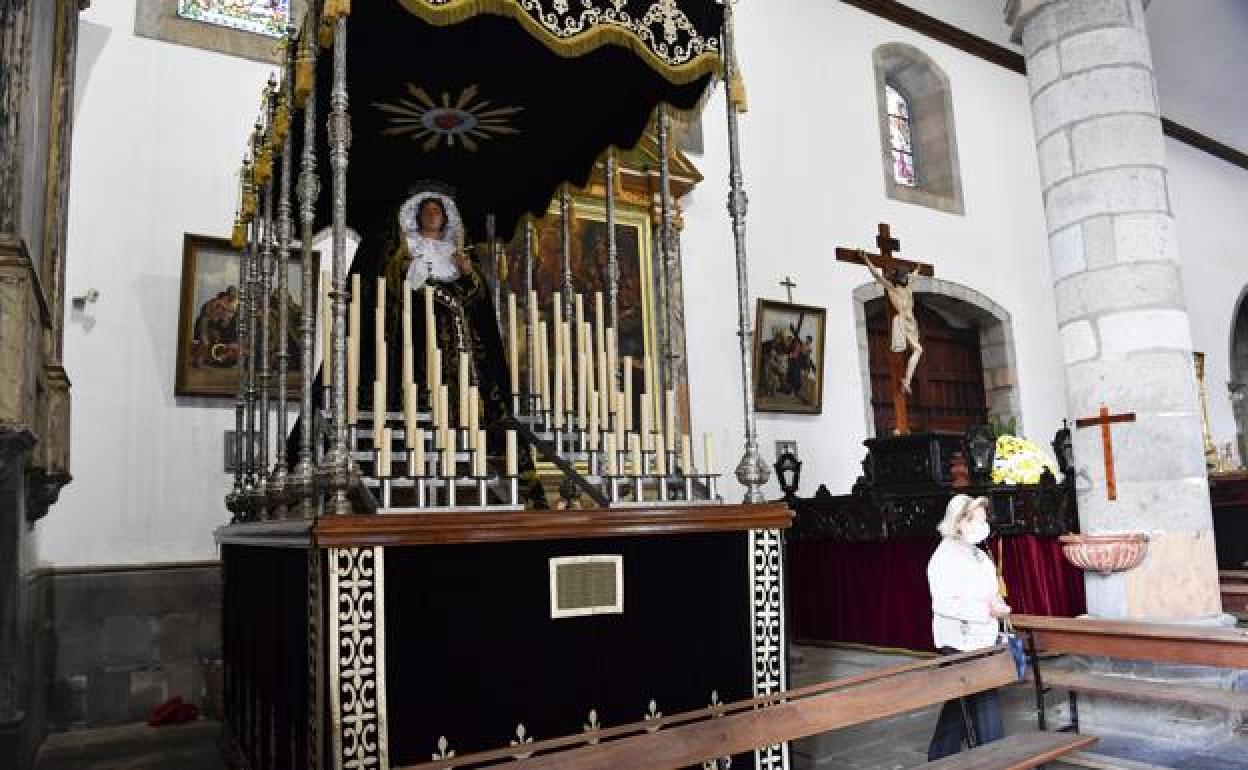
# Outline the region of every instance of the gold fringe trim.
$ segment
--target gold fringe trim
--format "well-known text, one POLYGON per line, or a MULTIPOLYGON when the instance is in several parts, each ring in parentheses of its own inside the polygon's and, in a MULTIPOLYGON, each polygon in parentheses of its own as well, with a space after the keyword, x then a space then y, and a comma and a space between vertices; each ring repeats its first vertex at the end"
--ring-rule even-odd
POLYGON ((310 56, 302 55, 296 62, 293 86, 295 106, 301 110, 304 106, 314 86, 314 72, 313 61, 310 56))
POLYGON ((530 16, 516 0, 453 0, 445 5, 434 7, 421 0, 397 0, 405 9, 425 22, 438 26, 450 26, 486 13, 508 17, 516 21, 554 53, 565 58, 577 58, 610 43, 627 48, 646 61, 649 66, 673 84, 684 85, 710 73, 718 74, 722 67, 719 51, 707 51, 680 65, 672 65, 655 54, 640 38, 623 28, 608 24, 599 24, 584 32, 569 38, 558 37, 530 16))
POLYGON ((262 186, 269 182, 272 178, 272 157, 270 147, 266 145, 261 151, 254 161, 254 177, 256 186, 262 186))
POLYGON ((738 67, 734 72, 732 77, 728 84, 727 94, 730 101, 737 113, 744 113, 748 112, 748 103, 746 89, 744 80, 738 67))
POLYGON ((290 116, 289 109, 283 96, 275 111, 272 132, 272 143, 275 148, 283 144, 289 130, 290 122, 290 116))
POLYGON ((328 48, 332 46, 334 41, 336 24, 340 17, 351 16, 351 0, 325 0, 322 11, 318 33, 318 42, 322 48, 328 48))
POLYGON ((231 233, 231 246, 235 249, 240 250, 244 248, 246 244, 246 238, 245 227, 240 217, 236 217, 231 233))

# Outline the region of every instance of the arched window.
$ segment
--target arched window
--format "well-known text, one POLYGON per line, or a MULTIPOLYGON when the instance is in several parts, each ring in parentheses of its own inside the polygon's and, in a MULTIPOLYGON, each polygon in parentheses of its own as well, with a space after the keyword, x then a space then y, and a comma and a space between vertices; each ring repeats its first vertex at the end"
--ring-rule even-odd
POLYGON ((876 48, 873 54, 877 86, 877 104, 885 187, 889 198, 957 214, 964 212, 950 84, 947 76, 932 59, 915 47, 899 43, 887 43, 876 48))
POLYGON ((909 104, 905 97, 890 84, 885 84, 887 111, 889 122, 889 135, 892 160, 893 178, 896 183, 912 187, 917 186, 909 104))

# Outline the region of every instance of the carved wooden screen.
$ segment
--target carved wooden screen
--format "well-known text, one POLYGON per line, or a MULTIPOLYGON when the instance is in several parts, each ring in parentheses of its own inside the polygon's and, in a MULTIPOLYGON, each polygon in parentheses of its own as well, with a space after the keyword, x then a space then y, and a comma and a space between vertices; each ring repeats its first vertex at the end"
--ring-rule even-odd
MULTIPOLYGON (((972 426, 987 421, 987 412, 978 327, 961 328, 952 325, 942 316, 924 306, 918 297, 916 313, 925 352, 915 375, 909 406, 911 431, 963 432, 972 426)), ((891 435, 895 424, 890 387, 888 361, 889 337, 883 300, 873 300, 867 304, 867 323, 871 380, 871 398, 877 437, 891 435)))

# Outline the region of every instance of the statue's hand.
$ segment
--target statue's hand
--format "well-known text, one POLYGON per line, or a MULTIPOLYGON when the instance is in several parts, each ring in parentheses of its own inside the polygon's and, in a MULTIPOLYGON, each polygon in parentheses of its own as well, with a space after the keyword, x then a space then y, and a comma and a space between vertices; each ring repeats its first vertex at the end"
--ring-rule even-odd
POLYGON ((472 263, 470 258, 465 251, 456 251, 454 257, 455 263, 461 275, 466 275, 472 272, 472 263))

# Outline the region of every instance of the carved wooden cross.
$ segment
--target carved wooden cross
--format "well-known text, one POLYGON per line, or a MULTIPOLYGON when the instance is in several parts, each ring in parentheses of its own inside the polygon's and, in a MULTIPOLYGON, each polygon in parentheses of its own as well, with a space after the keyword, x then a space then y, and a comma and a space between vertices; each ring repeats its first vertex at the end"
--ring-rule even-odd
POLYGON ((1127 413, 1116 415, 1111 415, 1106 405, 1101 405, 1097 417, 1077 418, 1076 427, 1081 429, 1100 425, 1103 448, 1107 494, 1108 500, 1113 501, 1117 499, 1115 470, 1111 429, 1111 424, 1133 422, 1137 419, 1135 413, 1127 413))
POLYGON ((796 287, 796 283, 792 281, 791 277, 786 275, 785 280, 779 283, 780 285, 786 288, 789 303, 792 304, 793 299, 792 296, 792 290, 796 287))
MULTIPOLYGON (((931 277, 935 274, 933 266, 926 263, 897 258, 893 254, 900 249, 900 241, 892 236, 889 225, 885 223, 879 223, 876 241, 879 254, 870 254, 872 261, 887 276, 900 267, 906 269, 912 273, 931 277)), ((899 435, 909 434, 907 398, 901 387, 903 359, 890 351, 888 355, 891 387, 895 419, 895 432, 899 435)), ((862 250, 838 247, 835 252, 838 261, 861 265, 866 265, 862 250)), ((887 314, 887 327, 890 333, 896 313, 891 303, 886 300, 887 314)))

